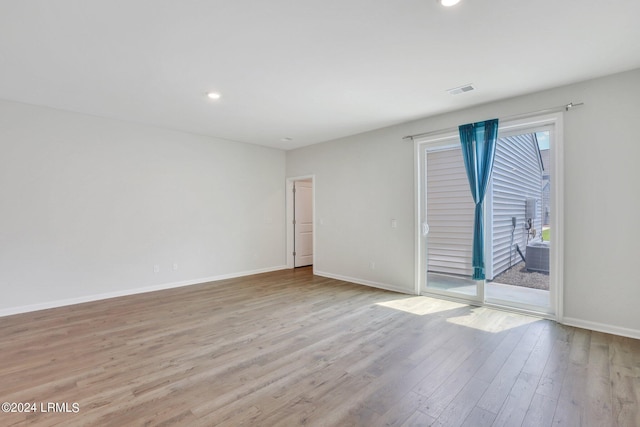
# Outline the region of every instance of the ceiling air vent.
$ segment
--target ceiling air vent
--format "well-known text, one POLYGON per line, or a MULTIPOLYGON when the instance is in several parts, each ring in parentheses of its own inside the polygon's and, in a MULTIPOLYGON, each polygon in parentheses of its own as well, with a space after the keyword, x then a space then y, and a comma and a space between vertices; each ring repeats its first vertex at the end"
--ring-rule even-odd
POLYGON ((468 84, 454 88, 448 89, 447 92, 452 95, 456 95, 474 90, 475 89, 472 84, 468 84))

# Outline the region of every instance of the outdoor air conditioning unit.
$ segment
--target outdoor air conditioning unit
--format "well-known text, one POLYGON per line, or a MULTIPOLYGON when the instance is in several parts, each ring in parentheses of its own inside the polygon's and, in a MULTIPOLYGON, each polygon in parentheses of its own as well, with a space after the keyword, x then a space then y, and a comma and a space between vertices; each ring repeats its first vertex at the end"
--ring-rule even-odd
POLYGON ((548 241, 543 242, 535 241, 528 244, 526 248, 526 259, 525 266, 528 271, 535 271, 549 273, 549 253, 550 247, 548 241))

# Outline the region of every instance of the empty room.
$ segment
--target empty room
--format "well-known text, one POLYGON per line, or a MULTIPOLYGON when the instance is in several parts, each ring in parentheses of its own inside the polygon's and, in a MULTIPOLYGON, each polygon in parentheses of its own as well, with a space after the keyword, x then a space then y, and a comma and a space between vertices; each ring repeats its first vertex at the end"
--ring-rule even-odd
POLYGON ((16 426, 640 426, 640 249, 640 101, 640 1, 462 0, 150 1, 2 0, 0 6, 0 426, 16 426))

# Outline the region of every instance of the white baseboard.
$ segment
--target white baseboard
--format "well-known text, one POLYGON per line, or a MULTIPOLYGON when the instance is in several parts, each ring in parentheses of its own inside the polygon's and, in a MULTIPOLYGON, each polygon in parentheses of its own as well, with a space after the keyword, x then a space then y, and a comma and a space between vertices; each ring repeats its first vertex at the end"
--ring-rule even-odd
POLYGON ((373 281, 362 279, 345 276, 314 270, 314 274, 320 276, 338 280, 345 281, 353 283, 377 288, 391 291, 406 294, 413 294, 410 290, 401 288, 397 286, 373 281))
POLYGON ((185 281, 162 284, 139 288, 129 289, 92 295, 60 300, 4 309, 0 309, 0 317, 66 306, 118 297, 170 289, 216 281, 287 269, 287 266, 278 266, 227 274, 195 279, 185 281))
POLYGON ((569 326, 572 326, 610 334, 622 336, 636 339, 640 339, 640 330, 622 327, 594 322, 574 318, 564 317, 562 323, 569 326))

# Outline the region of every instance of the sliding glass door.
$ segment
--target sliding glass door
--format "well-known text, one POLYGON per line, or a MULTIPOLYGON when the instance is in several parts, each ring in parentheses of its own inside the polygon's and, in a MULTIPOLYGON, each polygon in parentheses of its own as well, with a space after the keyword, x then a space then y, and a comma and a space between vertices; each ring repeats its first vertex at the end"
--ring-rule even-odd
POLYGON ((493 172, 484 202, 485 226, 485 268, 486 280, 472 280, 472 256, 474 207, 457 132, 451 132, 438 137, 415 140, 417 167, 416 183, 418 194, 418 230, 417 249, 419 269, 417 273, 420 292, 468 301, 473 303, 500 306, 552 316, 557 314, 559 281, 561 277, 561 207, 555 203, 561 199, 558 193, 561 182, 557 178, 558 160, 558 129, 561 125, 561 114, 523 121, 500 124, 493 172))

